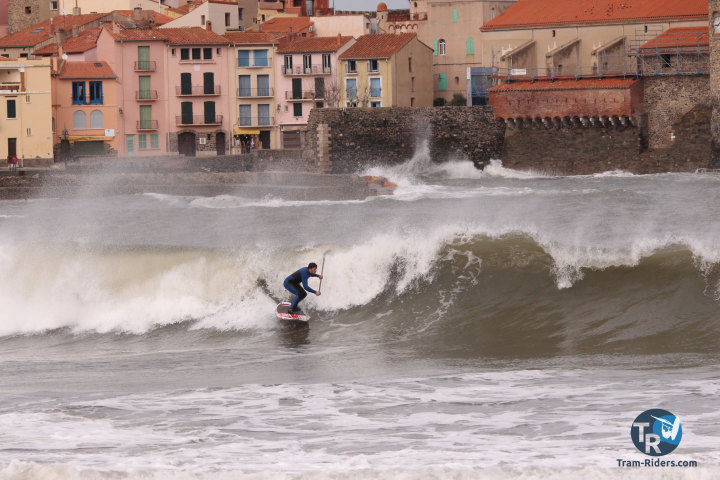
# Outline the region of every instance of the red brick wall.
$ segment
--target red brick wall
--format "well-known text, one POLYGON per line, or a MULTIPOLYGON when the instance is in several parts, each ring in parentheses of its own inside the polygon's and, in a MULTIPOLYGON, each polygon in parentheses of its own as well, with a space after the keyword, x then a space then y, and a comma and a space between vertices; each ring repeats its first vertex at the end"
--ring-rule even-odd
POLYGON ((523 89, 490 91, 490 103, 494 108, 496 118, 535 118, 574 117, 631 116, 639 112, 643 102, 642 97, 643 92, 641 83, 638 82, 627 88, 554 89, 523 89))

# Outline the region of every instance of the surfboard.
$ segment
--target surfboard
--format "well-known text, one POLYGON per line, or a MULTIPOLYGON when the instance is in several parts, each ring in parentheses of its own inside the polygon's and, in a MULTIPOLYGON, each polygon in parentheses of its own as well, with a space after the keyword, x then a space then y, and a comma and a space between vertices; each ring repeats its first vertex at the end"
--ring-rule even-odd
POLYGON ((291 304, 290 302, 281 302, 277 307, 276 312, 279 319, 285 320, 300 321, 305 322, 309 321, 310 317, 301 310, 297 309, 295 314, 289 313, 289 309, 291 304))

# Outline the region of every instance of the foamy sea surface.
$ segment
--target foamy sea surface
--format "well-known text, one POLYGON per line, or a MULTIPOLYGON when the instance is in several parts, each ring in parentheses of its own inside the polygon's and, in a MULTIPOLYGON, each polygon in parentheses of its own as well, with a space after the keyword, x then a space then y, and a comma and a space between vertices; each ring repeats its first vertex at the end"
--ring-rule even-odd
POLYGON ((720 199, 720 176, 679 174, 637 176, 618 171, 569 178, 506 169, 497 161, 481 172, 462 160, 436 166, 421 148, 406 164, 361 172, 386 176, 400 185, 394 196, 355 201, 285 201, 270 193, 262 200, 226 195, 211 198, 147 194, 95 199, 0 201, 0 452, 0 480, 43 479, 551 479, 720 479, 720 223, 714 210, 720 199), (618 460, 646 460, 630 440, 630 425, 641 412, 651 408, 669 409, 683 421, 683 442, 663 460, 697 461, 698 467, 620 468, 618 460), (313 317, 308 325, 287 325, 274 318, 275 303, 286 298, 282 278, 304 264, 324 261, 323 295, 306 299, 304 309, 313 317))

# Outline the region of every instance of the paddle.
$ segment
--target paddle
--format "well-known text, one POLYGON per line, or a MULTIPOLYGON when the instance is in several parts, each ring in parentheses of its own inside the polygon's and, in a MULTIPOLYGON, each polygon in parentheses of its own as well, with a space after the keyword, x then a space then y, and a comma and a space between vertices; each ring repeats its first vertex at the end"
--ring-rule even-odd
MULTIPOLYGON (((321 269, 321 276, 323 275, 325 259, 325 257, 329 252, 330 254, 330 250, 328 250, 323 253, 323 257, 321 269)), ((323 280, 321 277, 319 287, 318 286, 318 291, 321 291, 322 281, 323 280)))

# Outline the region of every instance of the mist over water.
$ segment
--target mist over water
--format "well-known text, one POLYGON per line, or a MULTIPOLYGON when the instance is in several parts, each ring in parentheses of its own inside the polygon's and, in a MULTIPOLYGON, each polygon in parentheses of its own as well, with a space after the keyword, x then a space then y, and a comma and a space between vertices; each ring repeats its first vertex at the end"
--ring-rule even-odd
POLYGON ((464 158, 436 165, 423 144, 405 164, 358 173, 385 176, 399 185, 394 195, 357 201, 285 201, 269 192, 265 198, 172 196, 154 193, 93 199, 45 199, 0 202, 0 352, 0 436, 0 479, 51 478, 204 478, 633 478, 616 467, 616 459, 641 457, 629 440, 629 424, 643 409, 663 407, 679 415, 688 434, 674 455, 701 462, 701 469, 673 471, 670 477, 645 469, 648 478, 715 478, 718 474, 720 303, 720 224, 716 217, 720 176, 679 174, 639 176, 616 171, 592 176, 564 177, 505 169, 497 160, 481 172, 464 158), (309 296, 302 306, 312 317, 309 326, 281 324, 274 316, 275 303, 288 298, 281 281, 300 266, 325 260, 321 297, 309 296))

